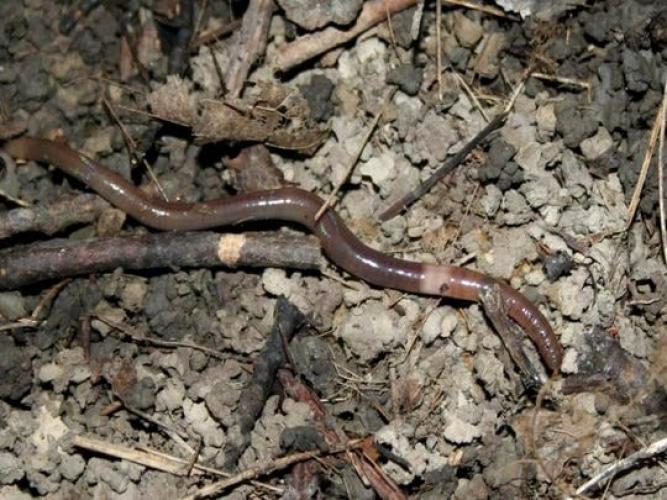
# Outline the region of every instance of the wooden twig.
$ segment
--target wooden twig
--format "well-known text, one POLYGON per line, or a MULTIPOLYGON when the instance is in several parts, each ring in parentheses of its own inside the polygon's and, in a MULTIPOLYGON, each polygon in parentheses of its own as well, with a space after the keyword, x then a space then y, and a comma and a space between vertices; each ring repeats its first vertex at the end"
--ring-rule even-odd
POLYGON ((229 488, 257 477, 274 471, 283 469, 293 464, 301 462, 326 455, 342 453, 354 449, 358 446, 358 441, 350 441, 346 445, 326 451, 318 450, 313 450, 297 453, 283 457, 269 460, 248 468, 226 479, 213 483, 198 490, 193 494, 183 497, 182 500, 194 500, 200 498, 204 498, 216 495, 229 488))
MULTIPOLYGON (((16 163, 13 158, 6 153, 0 149, 0 159, 4 165, 4 169, 7 171, 7 175, 14 175, 16 168, 16 163)), ((13 196, 2 189, 0 189, 0 197, 12 202, 20 207, 26 207, 30 206, 30 203, 13 196)), ((0 175, 2 175, 2 170, 3 168, 0 164, 0 175)))
POLYGON ((504 122, 510 111, 504 111, 498 115, 490 122, 458 152, 454 155, 435 171, 432 176, 414 189, 395 202, 380 214, 379 218, 382 222, 390 219, 399 214, 402 210, 410 205, 427 193, 434 186, 446 175, 455 169, 468 155, 473 150, 490 134, 501 126, 504 122))
MULTIPOLYGON (((113 457, 129 461, 155 469, 181 476, 186 476, 192 460, 183 459, 159 451, 143 447, 130 447, 107 442, 97 438, 75 435, 72 439, 72 444, 76 447, 113 457)), ((200 474, 204 473, 222 477, 228 477, 232 475, 224 471, 206 466, 195 462, 192 468, 191 474, 200 474)), ((269 484, 256 481, 250 481, 253 486, 260 487, 279 494, 283 494, 283 489, 269 484)))
POLYGON ((111 208, 110 204, 97 195, 91 194, 81 194, 49 205, 39 205, 21 208, 17 208, 0 213, 0 240, 25 232, 39 232, 50 235, 76 224, 85 224, 95 221, 101 213, 111 208))
POLYGON ((442 102, 443 91, 442 68, 442 45, 441 34, 442 12, 442 0, 437 0, 436 3, 436 68, 438 91, 438 100, 442 102))
POLYGON ((107 442, 96 438, 79 435, 75 435, 72 439, 72 444, 76 447, 81 448, 102 454, 130 461, 136 463, 158 470, 177 475, 185 475, 187 468, 187 461, 155 454, 122 445, 107 442))
POLYGON ((119 267, 136 270, 181 267, 279 267, 309 269, 318 269, 322 260, 319 242, 312 237, 281 233, 220 234, 213 232, 170 233, 140 234, 78 241, 70 240, 56 240, 15 247, 0 251, 0 289, 15 289, 36 282, 101 272, 108 272, 119 267))
POLYGON ((455 76, 465 91, 472 101, 475 107, 476 107, 487 123, 490 121, 488 114, 479 101, 472 89, 462 76, 456 71, 452 69, 455 76))
POLYGON ((346 30, 330 27, 318 32, 304 36, 282 48, 277 55, 275 65, 276 71, 285 72, 315 57, 352 40, 370 28, 385 20, 388 12, 392 14, 399 12, 415 4, 417 0, 371 0, 365 2, 359 15, 354 25, 346 30))
POLYGON ((465 0, 442 0, 447 4, 458 6, 462 6, 468 8, 472 10, 477 10, 484 13, 494 16, 512 20, 518 20, 518 18, 511 16, 507 14, 502 10, 498 8, 493 7, 486 5, 482 5, 471 1, 465 0))
POLYGON ((549 81, 553 81, 564 85, 577 87, 585 89, 587 93, 588 100, 590 101, 591 99, 592 86, 591 86, 590 82, 573 78, 565 77, 538 72, 532 72, 531 76, 538 79, 549 81))
POLYGON ((641 462, 652 459, 667 452, 667 438, 663 438, 647 446, 625 458, 617 461, 606 468, 581 486, 576 491, 576 495, 584 495, 589 492, 600 488, 605 482, 610 481, 619 474, 637 465, 641 462))
POLYGON ((660 219, 661 238, 663 251, 663 256, 666 266, 667 264, 667 225, 665 220, 666 216, 665 212, 664 191, 664 155, 665 137, 667 125, 667 81, 664 88, 662 106, 662 110, 661 129, 659 135, 658 160, 659 195, 660 219))
POLYGON ((93 318, 121 332, 129 337, 136 342, 169 349, 184 348, 196 350, 202 352, 218 359, 227 359, 231 356, 215 349, 211 349, 201 345, 189 342, 179 341, 168 341, 152 337, 147 337, 135 329, 127 325, 113 321, 100 315, 95 315, 93 318))
POLYGON ((196 49, 200 46, 212 43, 233 32, 241 26, 242 19, 236 19, 215 28, 203 32, 195 38, 193 40, 191 44, 191 49, 196 49))
POLYGON ((480 295, 480 299, 486 315, 501 338, 508 352, 518 367, 522 374, 527 386, 539 386, 544 382, 543 378, 535 368, 528 358, 523 348, 523 337, 516 327, 510 320, 507 314, 500 287, 497 285, 491 289, 483 290, 480 295))
POLYGON ((72 279, 65 279, 55 285, 48 290, 40 300, 29 317, 21 318, 16 321, 7 323, 0 325, 0 332, 20 328, 36 328, 43 323, 42 313, 48 308, 59 293, 72 279))
POLYGON ((383 113, 387 105, 393 96, 397 88, 393 86, 387 93, 384 98, 379 111, 376 114, 361 142, 353 159, 351 160, 345 173, 328 197, 325 202, 315 215, 315 221, 317 221, 328 208, 332 206, 336 196, 341 188, 348 179, 362 154, 365 147, 376 128, 383 113))
POLYGON ((289 361, 289 353, 286 348, 293 337, 306 322, 306 318, 299 308, 290 302, 284 297, 279 297, 274 309, 274 321, 271 331, 259 356, 253 362, 252 376, 242 388, 239 403, 235 412, 233 428, 237 423, 242 441, 225 447, 225 468, 234 467, 249 445, 251 433, 271 393, 278 369, 289 361))
POLYGON ((274 7, 273 0, 250 0, 243 17, 238 40, 232 51, 224 80, 228 91, 228 97, 239 97, 243 88, 251 67, 264 52, 266 47, 271 17, 274 7))
POLYGON ((658 111, 651 132, 645 155, 643 161, 640 172, 630 203, 628 210, 628 218, 626 226, 626 230, 628 230, 632 224, 641 198, 641 194, 656 147, 662 120, 662 106, 658 111))

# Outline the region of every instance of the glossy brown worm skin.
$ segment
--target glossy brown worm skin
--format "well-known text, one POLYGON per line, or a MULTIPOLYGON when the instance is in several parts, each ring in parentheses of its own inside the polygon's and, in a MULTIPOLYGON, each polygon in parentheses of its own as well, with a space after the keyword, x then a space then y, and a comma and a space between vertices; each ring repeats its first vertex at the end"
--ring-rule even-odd
POLYGON ((192 203, 182 202, 168 202, 150 197, 121 176, 61 143, 42 139, 23 137, 6 143, 4 148, 12 157, 49 163, 86 184, 108 201, 145 225, 162 230, 196 230, 260 220, 279 220, 295 222, 309 228, 319 239, 326 255, 336 264, 350 273, 374 285, 416 293, 441 296, 469 301, 480 301, 480 292, 496 285, 500 286, 507 314, 518 323, 535 344, 551 371, 557 372, 562 362, 563 350, 549 323, 536 306, 520 293, 507 285, 479 272, 455 266, 425 264, 398 259, 371 248, 360 241, 347 227, 334 210, 328 210, 315 222, 315 215, 324 202, 316 195, 298 188, 290 187, 249 193, 218 200, 192 203))

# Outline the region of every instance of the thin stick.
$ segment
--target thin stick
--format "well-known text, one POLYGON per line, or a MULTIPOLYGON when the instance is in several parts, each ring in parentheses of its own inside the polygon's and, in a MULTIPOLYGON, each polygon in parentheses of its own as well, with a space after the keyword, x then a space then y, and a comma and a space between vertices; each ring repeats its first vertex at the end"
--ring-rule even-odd
POLYGON ((667 265, 667 225, 665 219, 664 192, 664 152, 665 136, 667 125, 667 81, 666 81, 663 94, 661 129, 659 136, 658 161, 659 193, 660 219, 660 226, 664 260, 667 265))
POLYGON ((614 476, 633 467, 640 462, 650 459, 667 452, 667 438, 663 438, 636 452, 627 457, 616 462, 589 480, 576 490, 576 495, 582 495, 596 488, 599 488, 603 482, 612 480, 614 476))
POLYGON ((446 175, 457 167, 467 156, 476 147, 490 134, 502 125, 510 112, 504 111, 495 117, 457 153, 436 170, 432 176, 387 208, 379 217, 380 221, 385 221, 397 215, 405 208, 413 203, 426 193, 446 175))
POLYGON ((303 36, 281 48, 274 59, 274 66, 277 71, 286 72, 298 65, 341 45, 345 44, 386 19, 386 12, 397 13, 414 5, 417 0, 371 0, 364 3, 362 9, 355 22, 350 28, 343 30, 332 27, 303 36))
POLYGON ((0 325, 0 332, 17 328, 36 328, 44 322, 44 318, 40 319, 43 311, 50 306, 50 305, 64 287, 72 281, 70 278, 61 281, 49 289, 40 300, 29 317, 21 318, 14 322, 7 323, 0 325))
POLYGON ((177 475, 184 475, 187 468, 187 461, 174 460, 173 457, 165 458, 161 456, 125 446, 107 442, 96 438, 83 436, 79 435, 75 435, 72 439, 72 444, 76 447, 96 452, 102 454, 130 461, 136 463, 158 470, 171 473, 177 475))
POLYGON ((472 89, 465 80, 458 72, 453 70, 454 74, 465 91, 473 102, 473 103, 488 124, 490 119, 486 111, 482 106, 472 89))
POLYGON ((442 11, 442 0, 437 0, 436 5, 436 66, 438 90, 438 100, 442 102, 443 87, 442 76, 441 33, 442 11))
POLYGON ((392 48, 397 59, 399 63, 401 62, 400 53, 399 55, 397 44, 398 46, 396 39, 391 18, 391 14, 385 2, 385 7, 387 22, 387 26, 392 44, 392 48))
MULTIPOLYGON (((0 158, 4 164, 7 171, 11 172, 15 171, 16 167, 16 162, 8 154, 1 150, 0 151, 0 158)), ((2 197, 21 207, 29 207, 30 203, 13 196, 0 188, 0 197, 2 197)), ((0 167, 0 171, 3 169, 0 167)))
POLYGON ((640 173, 628 210, 628 218, 626 228, 627 231, 632 224, 641 198, 641 194, 656 147, 658 137, 658 133, 661 127, 662 110, 659 110, 653 125, 649 141, 641 168, 640 173))
POLYGON ((514 20, 517 19, 513 16, 510 16, 500 9, 488 6, 478 4, 470 1, 464 0, 442 0, 447 4, 466 7, 472 10, 477 10, 484 13, 498 17, 514 20))
POLYGON ((346 445, 325 452, 320 450, 314 450, 302 452, 266 461, 246 469, 235 475, 228 478, 211 484, 198 490, 191 495, 182 498, 182 500, 192 500, 212 496, 220 493, 226 489, 266 473, 282 469, 296 463, 331 454, 345 452, 358 446, 361 440, 349 441, 346 445))
POLYGON ((137 342, 149 344, 159 347, 174 349, 179 348, 186 348, 200 351, 218 359, 227 359, 231 355, 226 355, 222 352, 199 345, 194 343, 178 341, 167 341, 159 339, 147 337, 129 326, 110 320, 99 315, 93 315, 94 318, 121 332, 137 342))
POLYGON ((332 206, 334 200, 341 188, 348 179, 362 154, 365 147, 376 128, 383 113, 385 108, 393 96, 397 88, 393 86, 385 96, 379 111, 376 114, 361 142, 356 154, 348 166, 346 173, 336 186, 320 209, 319 209, 314 218, 316 222, 328 208, 332 206))

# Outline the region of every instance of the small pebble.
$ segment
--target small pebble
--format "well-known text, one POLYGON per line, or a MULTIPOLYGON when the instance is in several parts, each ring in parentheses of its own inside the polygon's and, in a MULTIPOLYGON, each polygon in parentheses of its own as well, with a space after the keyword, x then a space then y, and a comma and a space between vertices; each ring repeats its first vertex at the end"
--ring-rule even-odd
POLYGON ((25 317, 27 313, 23 296, 18 292, 2 292, 0 295, 0 316, 1 316, 8 321, 15 321, 20 318, 25 317))

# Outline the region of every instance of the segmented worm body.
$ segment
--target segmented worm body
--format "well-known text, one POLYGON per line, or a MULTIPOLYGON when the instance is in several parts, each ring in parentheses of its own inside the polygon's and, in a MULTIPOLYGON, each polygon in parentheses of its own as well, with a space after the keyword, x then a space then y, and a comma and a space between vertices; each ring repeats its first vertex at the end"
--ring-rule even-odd
POLYGON ((309 228, 319 239, 326 255, 336 264, 350 273, 374 285, 417 293, 479 302, 480 292, 499 285, 504 300, 506 312, 520 325, 535 344, 550 369, 555 372, 561 365, 563 350, 549 323, 536 306, 520 293, 504 283, 481 273, 457 266, 425 264, 399 259, 373 249, 363 243, 350 231, 336 212, 329 209, 315 222, 315 215, 324 203, 318 196, 307 191, 292 187, 242 194, 219 200, 192 203, 182 202, 169 202, 152 198, 118 174, 60 143, 42 139, 24 137, 8 142, 3 148, 12 156, 23 159, 47 162, 83 182, 111 203, 145 225, 162 230, 196 230, 260 220, 276 220, 291 221, 309 228))

